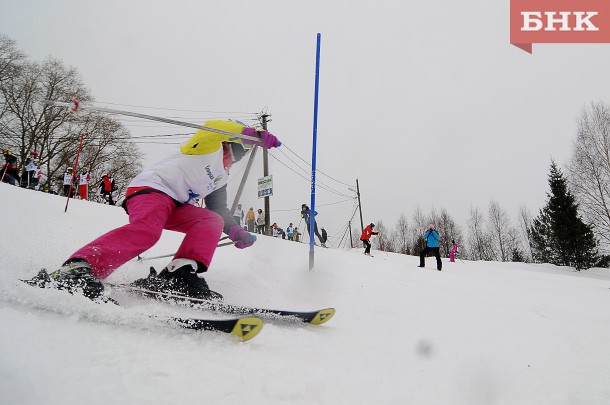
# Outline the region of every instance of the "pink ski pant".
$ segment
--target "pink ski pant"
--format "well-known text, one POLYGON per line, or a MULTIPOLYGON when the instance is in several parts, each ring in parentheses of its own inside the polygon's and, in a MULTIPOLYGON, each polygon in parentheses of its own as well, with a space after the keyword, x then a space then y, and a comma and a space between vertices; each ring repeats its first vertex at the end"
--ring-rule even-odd
POLYGON ((190 205, 176 206, 175 202, 168 196, 164 194, 154 192, 137 195, 129 199, 126 204, 129 212, 129 224, 113 230, 103 235, 74 253, 70 258, 81 258, 87 260, 91 265, 94 276, 100 279, 104 279, 120 266, 155 245, 161 236, 163 229, 179 232, 186 234, 174 258, 186 258, 198 261, 209 267, 212 258, 224 226, 224 222, 221 216, 205 208, 200 208, 190 205))

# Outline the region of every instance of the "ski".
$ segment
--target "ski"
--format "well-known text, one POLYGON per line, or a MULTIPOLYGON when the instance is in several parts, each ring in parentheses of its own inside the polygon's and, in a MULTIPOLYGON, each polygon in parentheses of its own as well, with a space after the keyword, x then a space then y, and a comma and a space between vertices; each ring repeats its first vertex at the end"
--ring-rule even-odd
MULTIPOLYGON (((171 316, 167 317, 162 317, 154 315, 142 314, 156 320, 163 321, 180 326, 186 329, 196 330, 217 331, 233 335, 242 341, 246 341, 255 337, 261 330, 263 326, 263 321, 257 317, 243 317, 239 316, 234 318, 217 320, 218 319, 209 319, 171 316)), ((106 297, 93 300, 101 304, 110 303, 120 306, 118 302, 111 298, 106 297)), ((31 286, 43 288, 50 288, 39 285, 37 281, 29 280, 19 280, 31 286)), ((66 290, 66 292, 72 293, 66 290)))
POLYGON ((251 339, 259 333, 263 326, 263 322, 260 318, 252 317, 242 317, 233 319, 217 320, 195 318, 171 317, 170 316, 169 321, 187 329, 213 331, 217 331, 230 334, 235 336, 242 341, 246 341, 251 339))
POLYGON ((216 300, 208 300, 195 298, 173 293, 158 292, 128 285, 115 285, 107 284, 110 288, 114 288, 143 296, 152 297, 163 301, 174 300, 184 302, 188 304, 192 307, 234 315, 252 315, 270 320, 290 320, 317 325, 323 324, 329 320, 335 315, 335 308, 327 308, 311 311, 293 311, 252 307, 229 304, 216 300))

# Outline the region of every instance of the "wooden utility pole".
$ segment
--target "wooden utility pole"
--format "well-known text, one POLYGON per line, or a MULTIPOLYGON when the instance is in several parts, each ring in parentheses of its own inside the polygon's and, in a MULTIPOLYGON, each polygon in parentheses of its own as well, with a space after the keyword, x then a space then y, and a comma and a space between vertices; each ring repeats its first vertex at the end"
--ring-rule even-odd
POLYGON ((350 239, 350 247, 353 248, 353 240, 351 226, 351 221, 348 222, 348 223, 350 239))
MULTIPOLYGON (((264 230, 264 234, 266 235, 270 226, 270 203, 269 196, 265 196, 264 199, 265 225, 264 230)), ((268 150, 265 148, 263 148, 263 176, 266 177, 269 175, 268 156, 268 150)), ((271 116, 267 114, 263 114, 261 117, 263 130, 267 131, 267 123, 269 122, 268 118, 271 116)))
POLYGON ((363 232, 364 231, 361 204, 359 188, 359 184, 358 179, 356 179, 357 191, 358 204, 360 217, 361 228, 361 232, 363 232))

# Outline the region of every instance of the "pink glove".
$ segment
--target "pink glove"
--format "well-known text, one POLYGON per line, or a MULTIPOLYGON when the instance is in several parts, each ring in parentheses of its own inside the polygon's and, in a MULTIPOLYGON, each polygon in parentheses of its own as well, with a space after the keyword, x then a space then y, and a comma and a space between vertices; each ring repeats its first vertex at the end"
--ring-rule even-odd
POLYGON ((242 249, 246 248, 252 245, 256 240, 256 236, 251 234, 243 229, 240 225, 234 225, 229 228, 229 238, 235 242, 235 247, 242 249))
POLYGON ((247 127, 242 130, 242 134, 245 135, 254 137, 259 138, 258 142, 253 140, 243 139, 241 143, 248 145, 253 145, 257 144, 261 146, 266 149, 278 147, 281 145, 281 142, 273 135, 267 131, 257 131, 255 128, 247 127))

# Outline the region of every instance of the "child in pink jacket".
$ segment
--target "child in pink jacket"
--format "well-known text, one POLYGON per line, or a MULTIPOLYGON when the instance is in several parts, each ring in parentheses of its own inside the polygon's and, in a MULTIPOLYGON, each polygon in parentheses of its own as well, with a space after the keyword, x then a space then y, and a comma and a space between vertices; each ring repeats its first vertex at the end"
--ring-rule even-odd
POLYGON ((450 252, 450 262, 455 262, 455 257, 457 253, 458 255, 458 244, 454 241, 456 240, 452 240, 452 249, 450 252))

